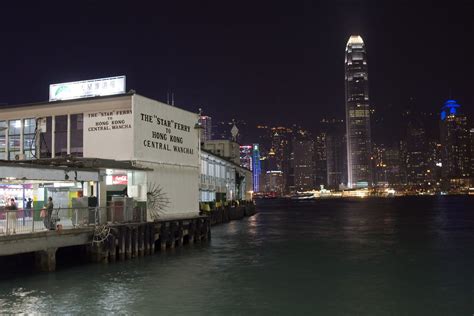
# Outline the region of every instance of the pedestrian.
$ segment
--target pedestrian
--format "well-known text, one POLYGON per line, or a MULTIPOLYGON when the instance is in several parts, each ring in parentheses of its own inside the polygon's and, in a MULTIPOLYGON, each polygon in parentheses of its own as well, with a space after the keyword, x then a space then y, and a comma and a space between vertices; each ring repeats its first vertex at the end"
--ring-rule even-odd
POLYGON ((18 208, 16 204, 15 199, 11 198, 10 200, 10 204, 8 207, 7 214, 7 218, 8 224, 7 222, 8 231, 7 233, 13 232, 14 235, 16 232, 17 216, 17 212, 18 208))
POLYGON ((32 213, 33 202, 31 198, 28 198, 28 201, 26 202, 25 215, 27 217, 31 217, 32 213))
POLYGON ((51 218, 52 218, 53 206, 54 208, 52 197, 49 197, 48 199, 48 203, 44 206, 45 214, 45 216, 43 220, 45 228, 49 230, 54 230, 54 227, 52 227, 51 218))

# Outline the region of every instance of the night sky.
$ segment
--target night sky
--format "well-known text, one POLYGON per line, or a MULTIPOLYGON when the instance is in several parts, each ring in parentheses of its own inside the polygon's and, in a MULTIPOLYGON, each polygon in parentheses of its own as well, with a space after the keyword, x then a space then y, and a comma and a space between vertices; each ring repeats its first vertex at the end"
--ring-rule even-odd
POLYGON ((294 123, 313 128, 322 117, 344 117, 344 50, 349 34, 359 34, 364 38, 368 52, 371 103, 380 119, 397 116, 412 97, 418 110, 437 111, 451 94, 469 115, 474 115, 474 6, 473 1, 448 1, 443 5, 427 1, 348 1, 323 1, 214 1, 151 1, 147 3, 138 1, 61 1, 16 1, 12 4, 2 4, 0 16, 1 56, 0 103, 13 104, 48 100, 48 84, 118 75, 127 75, 127 88, 149 97, 166 102, 167 91, 174 91, 176 105, 195 112, 200 107, 215 120, 237 118, 246 120, 251 124, 259 122, 290 125, 294 123))

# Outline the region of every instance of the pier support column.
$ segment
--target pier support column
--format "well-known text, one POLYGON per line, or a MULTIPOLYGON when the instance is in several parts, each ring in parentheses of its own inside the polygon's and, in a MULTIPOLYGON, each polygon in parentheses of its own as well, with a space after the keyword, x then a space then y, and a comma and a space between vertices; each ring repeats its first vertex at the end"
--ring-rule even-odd
POLYGON ((132 257, 132 231, 131 227, 125 227, 125 255, 127 259, 131 259, 132 257))
POLYGON ((55 271, 56 267, 56 254, 57 248, 48 248, 48 249, 41 251, 35 252, 35 264, 37 269, 44 272, 51 272, 55 271))
POLYGON ((120 227, 118 233, 118 252, 119 260, 123 261, 124 260, 125 260, 125 248, 126 243, 125 238, 125 229, 124 227, 120 227))
POLYGON ((144 232, 145 226, 143 225, 139 225, 137 228, 137 233, 138 251, 138 256, 143 256, 145 255, 144 238, 144 232))
POLYGON ((156 242, 155 235, 155 229, 156 231, 154 224, 152 224, 150 228, 150 254, 154 254, 155 252, 155 240, 156 242))

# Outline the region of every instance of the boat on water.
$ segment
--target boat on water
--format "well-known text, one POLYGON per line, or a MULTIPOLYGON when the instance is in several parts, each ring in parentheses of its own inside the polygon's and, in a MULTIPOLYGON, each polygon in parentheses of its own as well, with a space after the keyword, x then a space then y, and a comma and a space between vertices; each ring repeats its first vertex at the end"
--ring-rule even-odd
POLYGON ((291 198, 289 199, 294 200, 311 200, 315 199, 315 197, 313 193, 298 193, 289 197, 291 198))

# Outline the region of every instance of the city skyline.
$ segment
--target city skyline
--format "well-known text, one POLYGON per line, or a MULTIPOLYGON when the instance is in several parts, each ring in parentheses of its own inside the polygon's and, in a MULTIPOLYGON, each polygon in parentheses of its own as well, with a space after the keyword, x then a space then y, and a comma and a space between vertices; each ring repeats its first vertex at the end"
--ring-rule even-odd
MULTIPOLYGON (((331 2, 298 3, 290 7, 277 3, 270 6, 255 3, 251 10, 243 4, 226 11, 222 5, 207 3, 184 6, 177 4, 163 4, 156 17, 152 5, 132 14, 124 8, 92 1, 66 13, 61 9, 32 4, 21 23, 8 15, 1 22, 8 48, 0 53, 4 66, 4 75, 1 79, 0 103, 15 104, 47 100, 46 88, 51 83, 105 77, 120 74, 127 75, 127 88, 163 101, 172 93, 178 106, 197 112, 199 108, 216 119, 232 119, 238 110, 244 119, 252 125, 264 117, 271 124, 281 124, 289 121, 308 126, 324 117, 344 117, 344 83, 340 76, 344 71, 342 50, 349 34, 360 34, 367 43, 371 76, 371 102, 376 113, 386 113, 384 125, 397 125, 391 121, 392 114, 401 112, 412 97, 421 111, 429 111, 451 96, 463 104, 468 115, 472 115, 473 96, 471 92, 472 80, 470 71, 473 67, 469 54, 472 50, 472 20, 468 13, 473 11, 472 1, 455 1, 437 8, 426 2, 387 2, 376 4, 364 1, 331 2), (31 57, 25 60, 20 57, 25 50, 31 51, 31 57), (447 15, 457 23, 445 23, 447 15), (27 78, 18 74, 28 72, 27 78)), ((15 13, 23 10, 18 4, 8 4, 8 12, 15 13)))

